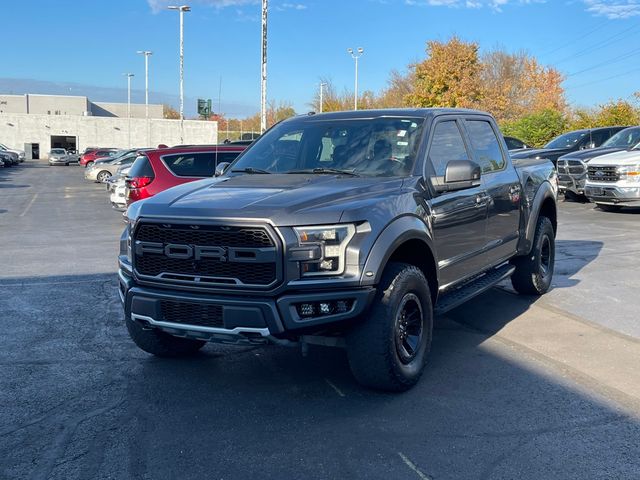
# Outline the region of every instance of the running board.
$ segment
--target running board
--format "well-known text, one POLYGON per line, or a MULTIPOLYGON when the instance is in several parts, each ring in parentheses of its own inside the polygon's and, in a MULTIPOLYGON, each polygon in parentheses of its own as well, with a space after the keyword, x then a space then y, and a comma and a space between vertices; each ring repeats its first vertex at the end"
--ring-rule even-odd
POLYGON ((433 312, 437 315, 443 314, 491 288, 503 280, 510 277, 516 268, 512 265, 508 264, 488 272, 477 279, 470 282, 461 287, 446 293, 440 296, 433 312))

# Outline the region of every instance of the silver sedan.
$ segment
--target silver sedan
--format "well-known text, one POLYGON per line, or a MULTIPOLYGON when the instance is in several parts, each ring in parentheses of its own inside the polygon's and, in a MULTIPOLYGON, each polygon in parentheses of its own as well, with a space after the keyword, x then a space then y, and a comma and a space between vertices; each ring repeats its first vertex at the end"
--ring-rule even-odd
POLYGON ((136 152, 129 155, 124 156, 112 161, 97 163, 97 162, 86 169, 85 174, 85 179, 102 183, 106 182, 111 176, 115 175, 120 167, 129 166, 133 163, 137 156, 136 152))
POLYGON ((68 154, 66 150, 62 148, 53 148, 49 153, 48 157, 49 165, 53 166, 54 165, 64 165, 68 166, 73 160, 68 154))

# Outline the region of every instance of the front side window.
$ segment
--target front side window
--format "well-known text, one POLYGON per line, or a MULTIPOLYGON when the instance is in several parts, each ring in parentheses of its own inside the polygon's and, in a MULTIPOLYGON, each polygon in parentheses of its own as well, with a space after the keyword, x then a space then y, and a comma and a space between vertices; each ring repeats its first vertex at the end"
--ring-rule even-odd
POLYGON ((483 173, 487 173, 502 170, 505 165, 505 160, 496 135, 491 125, 488 121, 478 120, 467 120, 466 125, 474 155, 476 160, 480 166, 483 173))
POLYGON ((435 127, 428 157, 437 177, 443 177, 445 173, 447 163, 453 160, 470 160, 462 137, 456 121, 451 120, 438 123, 435 127))
POLYGON ((269 131, 233 165, 232 172, 249 168, 262 170, 272 173, 323 173, 333 169, 365 176, 407 176, 411 171, 414 164, 424 120, 420 118, 402 118, 381 117, 372 119, 305 120, 284 122, 269 131))

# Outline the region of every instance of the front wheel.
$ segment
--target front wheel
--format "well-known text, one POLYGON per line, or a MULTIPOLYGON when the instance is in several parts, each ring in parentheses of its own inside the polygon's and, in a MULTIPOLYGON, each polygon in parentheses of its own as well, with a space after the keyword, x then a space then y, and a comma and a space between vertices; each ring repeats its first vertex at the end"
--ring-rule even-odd
POLYGON ((111 173, 107 171, 102 171, 98 173, 97 177, 97 181, 101 183, 105 183, 111 176, 111 173))
POLYGON ((417 383, 424 369, 430 349, 433 329, 433 314, 431 297, 428 283, 421 270, 412 265, 401 263, 391 263, 386 267, 373 305, 366 319, 354 327, 347 337, 347 350, 350 367, 357 381, 367 387, 389 391, 405 391, 417 383))
POLYGON ((517 292, 522 294, 537 295, 541 295, 547 292, 551 285, 554 270, 555 258, 555 237, 553 227, 551 222, 548 217, 541 216, 538 220, 532 248, 531 252, 526 256, 518 257, 512 260, 515 270, 511 278, 512 285, 517 292))

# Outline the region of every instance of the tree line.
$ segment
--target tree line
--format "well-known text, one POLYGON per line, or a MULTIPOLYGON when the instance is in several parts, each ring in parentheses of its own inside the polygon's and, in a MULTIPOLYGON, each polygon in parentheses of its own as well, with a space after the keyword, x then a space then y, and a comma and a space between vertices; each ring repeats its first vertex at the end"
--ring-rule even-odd
MULTIPOLYGON (((406 72, 391 71, 386 86, 379 93, 367 90, 359 94, 358 105, 361 109, 414 107, 438 107, 471 108, 487 111, 494 115, 505 135, 516 136, 531 146, 542 146, 554 137, 567 131, 598 126, 627 125, 640 125, 640 92, 631 99, 620 99, 590 108, 573 108, 568 105, 562 84, 564 80, 562 73, 553 67, 541 65, 536 58, 524 51, 510 53, 499 47, 481 54, 478 43, 464 40, 454 36, 445 41, 427 41, 425 59, 407 66, 406 72)), ((323 78, 323 112, 353 109, 353 91, 346 89, 339 92, 329 78, 323 78)), ((259 131, 260 119, 258 114, 244 119, 228 119, 221 115, 215 116, 219 123, 219 131, 259 131)), ((296 113, 289 102, 272 102, 268 105, 267 124, 271 125, 296 113)), ((313 111, 320 112, 320 97, 318 91, 310 105, 313 111)))

